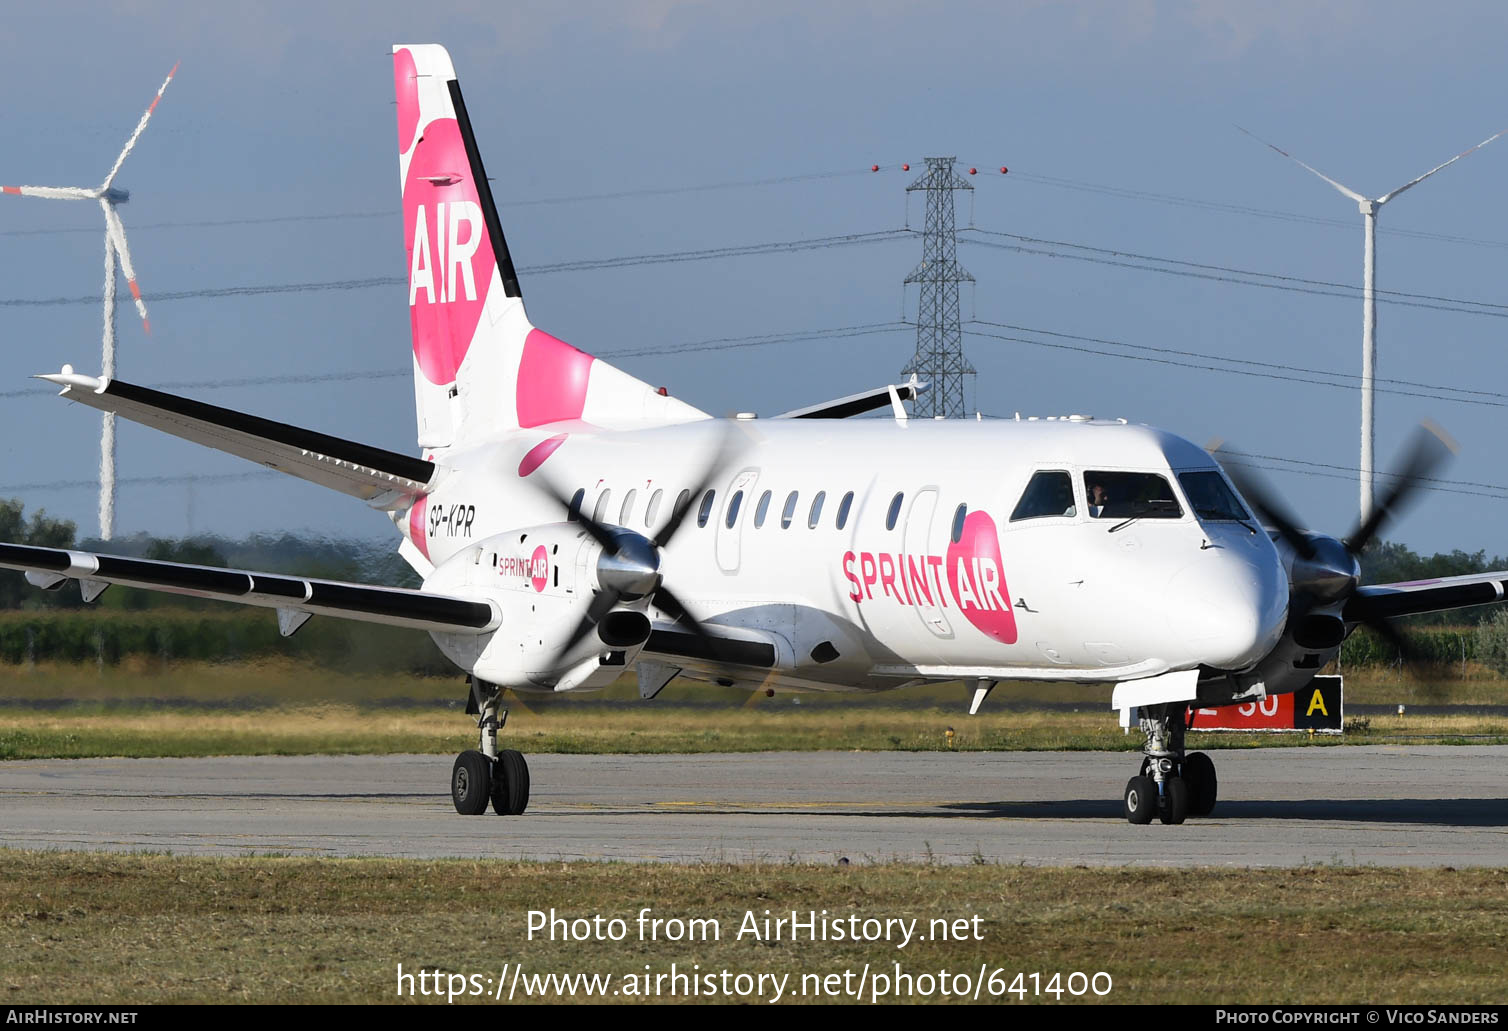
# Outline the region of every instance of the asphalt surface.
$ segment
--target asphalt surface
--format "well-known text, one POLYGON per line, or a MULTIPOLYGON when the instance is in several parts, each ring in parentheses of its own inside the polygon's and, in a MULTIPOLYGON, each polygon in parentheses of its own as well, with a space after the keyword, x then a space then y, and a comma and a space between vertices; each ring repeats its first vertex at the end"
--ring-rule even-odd
POLYGON ((1130 826, 1121 815, 1121 790, 1137 764, 1131 753, 777 753, 686 755, 542 755, 529 758, 533 787, 529 811, 522 817, 459 817, 448 799, 451 756, 418 755, 17 761, 0 764, 0 845, 24 848, 348 856, 483 857, 564 860, 821 862, 903 860, 1114 866, 1288 866, 1310 864, 1508 867, 1508 747, 1346 746, 1215 751, 1221 796, 1214 815, 1177 826, 1130 826))

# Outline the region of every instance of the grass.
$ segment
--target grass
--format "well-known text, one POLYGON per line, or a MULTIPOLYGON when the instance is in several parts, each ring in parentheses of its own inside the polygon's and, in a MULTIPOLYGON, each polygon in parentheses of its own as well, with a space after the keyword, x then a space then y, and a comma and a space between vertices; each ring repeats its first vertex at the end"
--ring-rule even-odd
MULTIPOLYGON (((528 753, 680 753, 836 750, 890 751, 1139 750, 1140 736, 1122 734, 1110 712, 994 712, 975 716, 933 709, 798 710, 653 708, 633 710, 579 708, 533 712, 514 707, 501 740, 528 753)), ((83 707, 62 712, 0 711, 0 759, 291 754, 453 753, 476 745, 475 721, 456 711, 328 705, 245 711, 150 710, 83 707)), ((1190 749, 1344 744, 1437 743, 1508 744, 1508 718, 1458 716, 1379 718, 1341 737, 1262 734, 1190 734, 1190 749)))
POLYGON ((799 991, 801 975, 884 970, 978 972, 1033 973, 1107 972, 1114 980, 1108 1003, 1498 1003, 1508 1001, 1501 960, 1508 933, 1508 872, 1310 867, 1287 871, 1046 869, 1013 867, 648 865, 252 857, 219 859, 0 851, 0 981, 6 1003, 397 1002, 397 967, 497 978, 505 964, 521 964, 525 973, 599 972, 621 977, 671 969, 790 975, 787 992, 799 991), (924 933, 934 918, 979 918, 983 940, 915 941, 901 950, 890 943, 737 940, 744 913, 786 915, 792 909, 838 917, 917 918, 924 933), (622 918, 629 932, 624 942, 527 940, 527 912, 554 908, 560 916, 622 918), (636 915, 647 906, 659 917, 716 919, 722 939, 697 942, 639 941, 636 915))
MULTIPOLYGON (((463 714, 464 687, 458 679, 406 676, 369 677, 336 673, 281 659, 261 664, 127 663, 101 670, 68 665, 12 671, 0 702, 0 759, 341 753, 454 752, 475 745, 474 722, 463 714)), ((964 689, 954 684, 873 695, 765 695, 676 682, 653 702, 641 702, 630 678, 604 692, 577 697, 510 699, 506 742, 527 752, 644 753, 788 750, 1125 750, 1139 747, 1139 737, 1120 732, 1102 689, 1072 685, 1056 689, 1001 686, 975 718, 967 715, 964 689)), ((1194 748, 1260 747, 1269 745, 1462 741, 1508 744, 1508 716, 1459 714, 1352 719, 1345 737, 1259 734, 1191 735, 1194 748)), ((1382 696, 1395 685, 1363 678, 1359 687, 1347 682, 1348 695, 1382 696)))

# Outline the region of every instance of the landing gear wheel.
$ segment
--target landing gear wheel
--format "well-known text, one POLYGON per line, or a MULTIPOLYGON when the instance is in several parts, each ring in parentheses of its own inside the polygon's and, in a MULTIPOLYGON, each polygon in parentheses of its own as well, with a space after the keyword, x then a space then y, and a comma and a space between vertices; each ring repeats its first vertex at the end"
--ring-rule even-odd
POLYGON ((1188 782, 1190 790, 1189 814, 1195 816, 1208 816, 1212 811, 1217 801, 1217 778, 1213 762, 1205 753, 1197 752, 1188 755, 1184 760, 1183 777, 1188 782))
POLYGON ((476 750, 467 750, 458 756, 453 767, 452 780, 452 797, 457 812, 463 815, 479 815, 485 813, 491 789, 491 764, 484 754, 476 750))
POLYGON ((1156 782, 1151 777, 1142 775, 1131 778, 1127 783, 1124 796, 1126 817, 1131 824, 1142 825, 1150 823, 1158 808, 1158 795, 1156 782))
POLYGON ((1182 777, 1173 776, 1165 779, 1163 783, 1163 802, 1160 817, 1164 824, 1175 825, 1183 823, 1188 815, 1190 802, 1189 785, 1182 777))
POLYGON ((500 751, 492 770, 491 799, 494 810, 499 815, 521 815, 526 809, 529 797, 530 781, 528 766, 523 755, 515 750, 510 749, 500 751))

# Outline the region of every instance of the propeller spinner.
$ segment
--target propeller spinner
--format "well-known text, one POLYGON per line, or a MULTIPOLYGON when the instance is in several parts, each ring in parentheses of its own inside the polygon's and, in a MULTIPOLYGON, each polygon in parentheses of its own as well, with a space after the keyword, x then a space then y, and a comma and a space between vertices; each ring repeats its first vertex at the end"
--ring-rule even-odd
MULTIPOLYGON (((1417 493, 1459 450, 1454 440, 1439 426, 1427 420, 1416 429, 1396 473, 1387 477, 1395 482, 1381 500, 1347 537, 1339 538, 1303 529, 1280 496, 1252 467, 1232 462, 1223 463, 1228 475, 1265 524, 1271 526, 1294 551, 1290 577, 1293 606, 1290 616, 1297 633, 1311 638, 1318 648, 1331 636, 1335 645, 1345 635, 1342 619, 1334 614, 1353 595, 1360 583, 1359 559, 1366 547, 1417 498, 1417 493)), ((1404 637, 1383 617, 1366 614, 1359 620, 1398 649, 1400 655, 1407 658, 1410 652, 1404 637)))
POLYGON ((647 636, 647 622, 640 613, 616 612, 620 604, 650 597, 653 605, 698 636, 710 648, 715 648, 717 641, 690 613, 664 581, 661 553, 680 530, 692 506, 719 477, 734 451, 732 424, 724 422, 712 453, 694 487, 686 495, 685 503, 674 506, 667 521, 652 538, 626 528, 606 525, 572 505, 566 495, 547 479, 536 479, 536 486, 560 504, 602 548, 597 563, 598 591, 560 651, 563 657, 595 630, 605 643, 615 646, 642 642, 647 636), (639 636, 611 616, 638 616, 634 623, 639 636))

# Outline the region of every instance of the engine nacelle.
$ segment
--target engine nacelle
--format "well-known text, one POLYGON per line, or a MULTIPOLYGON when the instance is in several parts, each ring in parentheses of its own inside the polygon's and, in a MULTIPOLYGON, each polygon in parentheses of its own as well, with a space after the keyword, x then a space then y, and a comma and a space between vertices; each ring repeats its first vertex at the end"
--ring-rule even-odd
POLYGON ((606 687, 632 663, 650 635, 650 621, 644 613, 648 598, 623 603, 604 615, 595 628, 567 650, 565 646, 575 628, 582 622, 598 588, 598 569, 603 549, 578 523, 564 522, 525 528, 494 536, 453 555, 425 581, 425 588, 465 596, 483 596, 496 603, 502 615, 498 629, 483 636, 433 632, 432 636, 444 654, 477 678, 509 688, 530 691, 558 691, 606 687))
POLYGON ((1343 542, 1323 534, 1306 533, 1311 555, 1299 555, 1288 541, 1281 537, 1274 540, 1289 576, 1291 594, 1288 620, 1281 640, 1249 671, 1200 680, 1201 700, 1210 695, 1212 705, 1245 698, 1296 692, 1306 686, 1321 669, 1334 659, 1348 631, 1340 613, 1347 598, 1355 591, 1360 575, 1358 562, 1343 542))

